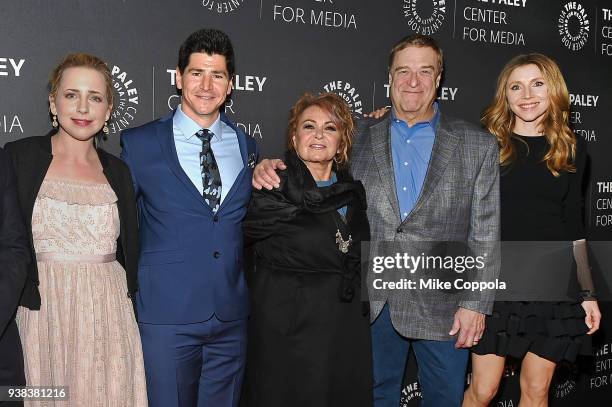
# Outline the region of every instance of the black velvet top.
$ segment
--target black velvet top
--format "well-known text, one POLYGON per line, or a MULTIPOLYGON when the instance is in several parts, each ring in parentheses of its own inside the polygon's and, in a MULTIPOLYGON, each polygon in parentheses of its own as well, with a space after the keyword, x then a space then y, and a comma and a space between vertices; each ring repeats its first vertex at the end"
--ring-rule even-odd
POLYGON ((280 188, 271 191, 263 190, 253 192, 246 219, 243 223, 246 245, 254 247, 258 273, 270 270, 286 273, 306 275, 324 274, 340 277, 342 281, 339 288, 340 298, 344 301, 350 301, 357 296, 360 283, 361 242, 369 239, 369 227, 366 215, 366 202, 364 188, 360 181, 354 181, 346 171, 337 171, 337 182, 327 187, 318 187, 306 166, 293 152, 287 152, 285 159, 287 169, 278 173, 281 180, 280 188), (347 253, 342 253, 336 240, 336 234, 339 230, 344 240, 352 238, 347 253), (338 212, 338 208, 348 207, 345 220, 338 212))
POLYGON ((571 241, 585 238, 582 216, 582 188, 586 159, 586 144, 581 138, 577 139, 575 164, 576 173, 562 172, 557 178, 550 172, 542 160, 548 149, 548 144, 545 137, 530 137, 513 135, 513 142, 516 148, 515 160, 508 166, 502 167, 500 182, 501 214, 501 240, 520 241, 571 241))

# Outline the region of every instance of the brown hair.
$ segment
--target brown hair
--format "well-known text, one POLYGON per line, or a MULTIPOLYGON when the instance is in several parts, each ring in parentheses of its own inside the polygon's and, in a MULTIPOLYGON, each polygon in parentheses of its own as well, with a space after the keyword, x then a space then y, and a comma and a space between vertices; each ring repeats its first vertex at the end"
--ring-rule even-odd
POLYGON ((107 65, 99 58, 93 55, 82 53, 74 53, 66 56, 55 68, 51 74, 49 79, 50 91, 50 96, 55 96, 63 73, 66 69, 74 67, 83 67, 92 69, 100 73, 104 78, 106 90, 106 97, 109 105, 113 104, 114 93, 111 73, 107 65))
POLYGON ((574 172, 575 168, 572 161, 575 157, 576 139, 574 134, 569 127, 569 121, 570 107, 568 90, 561 72, 555 61, 544 55, 537 53, 517 55, 505 65, 498 78, 496 91, 493 101, 484 112, 481 121, 490 133, 496 136, 500 147, 500 162, 502 166, 508 165, 513 161, 515 154, 515 149, 511 139, 515 123, 515 115, 511 110, 507 100, 507 89, 508 79, 514 69, 527 65, 534 65, 538 67, 544 78, 548 90, 549 106, 542 119, 542 129, 548 143, 549 148, 543 159, 547 167, 554 176, 559 176, 561 171, 574 172))
POLYGON ((344 99, 334 93, 328 92, 315 96, 309 93, 306 93, 298 99, 295 105, 291 109, 287 135, 288 137, 288 149, 294 151, 296 147, 293 145, 292 138, 297 132, 299 118, 306 109, 312 106, 317 106, 323 110, 330 114, 332 120, 339 130, 341 136, 339 146, 339 152, 336 156, 336 161, 339 166, 348 163, 351 148, 354 129, 354 123, 350 109, 344 99))
POLYGON ((410 46, 419 47, 428 47, 436 52, 438 63, 438 73, 442 72, 444 63, 443 56, 443 52, 434 38, 429 36, 418 34, 413 34, 403 38, 392 47, 389 57, 388 68, 390 70, 394 61, 395 55, 400 51, 410 46))

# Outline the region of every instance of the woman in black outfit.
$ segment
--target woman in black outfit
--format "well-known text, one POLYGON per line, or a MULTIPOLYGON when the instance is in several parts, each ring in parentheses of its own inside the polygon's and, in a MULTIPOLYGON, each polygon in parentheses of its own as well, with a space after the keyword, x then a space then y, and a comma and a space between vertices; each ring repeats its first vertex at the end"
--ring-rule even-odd
POLYGON ((360 280, 360 243, 369 238, 365 193, 362 183, 353 180, 346 170, 351 144, 353 124, 349 108, 340 97, 332 93, 325 93, 318 96, 304 95, 292 109, 288 132, 288 151, 285 158, 287 169, 280 172, 281 186, 273 190, 254 191, 244 228, 248 246, 253 244, 256 266, 250 281, 252 304, 249 338, 249 357, 247 378, 249 406, 274 407, 303 407, 372 406, 371 350, 367 303, 362 303, 360 280))
POLYGON ((582 301, 574 303, 528 302, 496 302, 492 316, 487 317, 485 331, 479 344, 472 348, 472 382, 465 394, 464 406, 487 406, 496 394, 503 371, 506 355, 522 359, 520 382, 521 388, 520 406, 547 406, 550 382, 557 363, 564 360, 573 361, 578 354, 589 354, 591 350, 590 335, 598 329, 601 316, 594 294, 588 263, 585 233, 581 218, 582 198, 581 193, 586 157, 586 147, 584 141, 575 137, 568 124, 570 109, 567 87, 558 66, 549 58, 538 53, 516 56, 505 66, 500 75, 494 100, 485 113, 482 120, 486 128, 497 137, 500 145, 501 175, 500 187, 501 205, 501 236, 504 241, 573 241, 573 252, 578 272, 582 301))

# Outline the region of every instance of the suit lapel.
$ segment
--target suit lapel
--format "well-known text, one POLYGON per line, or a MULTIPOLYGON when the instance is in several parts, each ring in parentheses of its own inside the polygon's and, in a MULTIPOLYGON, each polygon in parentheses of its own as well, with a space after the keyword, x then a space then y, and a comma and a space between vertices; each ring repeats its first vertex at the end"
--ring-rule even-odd
POLYGON ((192 196, 204 207, 210 212, 213 213, 209 206, 204 200, 202 196, 182 168, 179 161, 173 137, 173 126, 172 115, 164 121, 160 122, 156 129, 156 137, 160 145, 162 153, 168 166, 175 175, 192 196))
POLYGON ((441 177, 449 163, 456 149, 459 142, 459 137, 451 133, 448 124, 444 115, 440 113, 433 147, 423 186, 418 199, 413 209, 404 222, 408 221, 414 213, 418 210, 434 191, 441 177))
POLYGON ((226 124, 232 128, 236 133, 241 155, 243 166, 241 170, 237 176, 231 188, 223 200, 218 210, 219 212, 225 207, 235 194, 237 190, 241 187, 242 181, 247 172, 247 158, 248 154, 247 135, 241 131, 226 117, 224 113, 221 113, 221 120, 226 124))
POLYGON ((387 191, 386 195, 389 199, 394 212, 400 219, 400 212, 395 183, 395 178, 391 152, 391 131, 390 126, 391 124, 389 116, 386 119, 375 125, 370 128, 371 136, 370 141, 375 160, 380 176, 381 181, 387 191))

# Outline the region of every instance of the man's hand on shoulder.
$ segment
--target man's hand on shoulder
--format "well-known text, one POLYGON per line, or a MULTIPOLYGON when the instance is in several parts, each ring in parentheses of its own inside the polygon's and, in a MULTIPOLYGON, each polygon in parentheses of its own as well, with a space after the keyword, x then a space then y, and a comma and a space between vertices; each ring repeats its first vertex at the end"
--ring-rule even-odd
POLYGON ((252 185, 256 189, 260 190, 264 188, 271 190, 280 186, 280 179, 276 172, 277 169, 282 170, 286 169, 286 166, 282 160, 278 159, 264 159, 259 163, 258 163, 253 172, 252 185))
POLYGON ((460 307, 459 307, 454 317, 454 322, 449 335, 453 336, 459 334, 454 348, 469 348, 477 344, 483 335, 485 324, 485 315, 475 311, 460 307))

